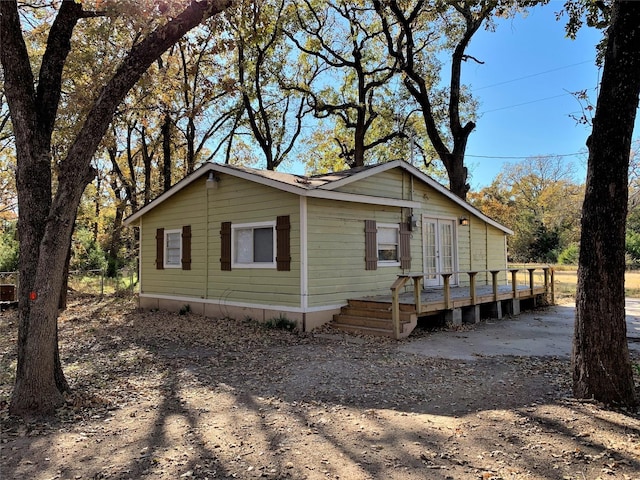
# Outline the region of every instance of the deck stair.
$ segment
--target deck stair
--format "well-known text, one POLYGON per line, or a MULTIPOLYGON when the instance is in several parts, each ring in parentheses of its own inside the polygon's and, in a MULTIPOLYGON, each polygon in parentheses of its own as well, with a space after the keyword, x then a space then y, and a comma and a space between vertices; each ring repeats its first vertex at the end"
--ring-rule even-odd
MULTIPOLYGON (((334 315, 332 325, 336 329, 346 332, 365 335, 394 337, 391 302, 362 299, 348 300, 348 305, 344 306, 339 314, 334 315)), ((400 308, 400 337, 405 338, 414 330, 417 324, 417 315, 413 305, 403 304, 400 308)))

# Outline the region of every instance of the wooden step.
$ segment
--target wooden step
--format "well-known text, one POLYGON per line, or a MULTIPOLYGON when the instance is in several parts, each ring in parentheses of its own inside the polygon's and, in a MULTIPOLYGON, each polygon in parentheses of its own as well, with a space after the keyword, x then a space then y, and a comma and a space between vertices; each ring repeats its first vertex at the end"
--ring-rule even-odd
POLYGON ((333 324, 334 328, 346 332, 359 335, 367 335, 376 336, 387 337, 394 338, 393 330, 384 329, 350 325, 338 324, 333 324))
MULTIPOLYGON (((361 317, 375 319, 385 319, 392 320, 392 314, 391 309, 377 309, 346 306, 347 307, 342 307, 340 314, 344 315, 361 317)), ((400 317, 401 321, 410 321, 411 315, 415 314, 415 310, 411 311, 400 311, 400 317)))
POLYGON ((334 325, 344 325, 361 327, 393 330, 393 324, 391 319, 372 318, 341 314, 336 314, 333 319, 334 325))
MULTIPOLYGON (((387 309, 391 311, 391 301, 381 301, 358 299, 351 299, 347 301, 350 307, 359 308, 381 310, 387 309)), ((410 312, 415 311, 415 306, 412 304, 400 303, 400 311, 406 311, 410 312)))
MULTIPOLYGON (((332 323, 333 327, 342 331, 358 334, 379 336, 394 337, 394 332, 391 308, 389 302, 364 302, 360 300, 349 301, 347 306, 342 307, 341 313, 334 315, 332 323)), ((417 325, 417 316, 414 310, 400 310, 400 337, 403 338, 409 335, 417 325)))

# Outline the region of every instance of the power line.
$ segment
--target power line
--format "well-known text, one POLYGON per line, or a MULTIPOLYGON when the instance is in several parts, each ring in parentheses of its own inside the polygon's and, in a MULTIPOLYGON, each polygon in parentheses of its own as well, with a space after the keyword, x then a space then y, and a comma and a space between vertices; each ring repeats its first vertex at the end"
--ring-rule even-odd
POLYGON ((543 98, 526 102, 521 103, 502 107, 481 112, 479 115, 509 109, 540 102, 558 98, 563 97, 571 93, 565 93, 563 94, 557 95, 543 98))
POLYGON ((563 154, 534 155, 520 156, 499 156, 479 155, 465 154, 465 157, 477 158, 496 159, 528 159, 543 156, 543 157, 547 156, 552 157, 568 157, 586 154, 586 151, 580 151, 575 153, 563 154))
MULTIPOLYGON (((518 107, 527 105, 558 98, 564 97, 568 95, 575 96, 574 92, 569 92, 565 92, 565 93, 553 96, 543 98, 517 104, 511 105, 506 106, 484 111, 479 113, 478 115, 481 116, 484 114, 518 107)), ((592 91, 597 91, 597 87, 593 87, 595 88, 585 89, 585 92, 592 91)))
POLYGON ((477 88, 473 88, 474 91, 490 88, 530 78, 543 75, 549 73, 580 65, 587 63, 593 62, 593 60, 586 60, 584 61, 559 67, 541 72, 536 73, 512 79, 489 85, 477 88))

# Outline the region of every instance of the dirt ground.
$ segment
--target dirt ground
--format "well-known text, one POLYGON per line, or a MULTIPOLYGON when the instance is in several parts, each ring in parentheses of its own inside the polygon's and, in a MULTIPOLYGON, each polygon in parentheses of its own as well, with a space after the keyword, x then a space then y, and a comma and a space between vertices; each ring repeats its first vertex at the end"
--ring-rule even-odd
POLYGON ((199 316, 137 311, 132 300, 77 298, 60 319, 60 342, 65 372, 74 392, 53 418, 26 421, 8 416, 7 408, 15 367, 16 312, 0 312, 0 479, 68 479, 363 479, 640 479, 640 415, 608 410, 598 404, 571 400, 568 357, 481 357, 473 361, 437 359, 399 351, 398 346, 407 342, 363 337, 297 333, 266 328, 246 319, 207 319, 199 316))

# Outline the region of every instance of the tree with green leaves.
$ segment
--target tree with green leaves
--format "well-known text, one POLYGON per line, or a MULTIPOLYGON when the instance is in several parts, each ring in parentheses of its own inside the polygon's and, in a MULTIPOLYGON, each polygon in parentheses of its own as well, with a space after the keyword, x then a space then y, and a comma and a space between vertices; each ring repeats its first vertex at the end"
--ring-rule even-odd
POLYGON ((125 3, 98 2, 108 10, 90 10, 89 2, 79 3, 72 0, 64 0, 58 5, 51 5, 53 20, 49 26, 42 25, 40 31, 46 32, 46 46, 41 58, 36 58, 28 51, 25 36, 30 32, 22 23, 18 1, 0 1, 0 59, 4 75, 4 90, 11 115, 17 159, 16 172, 19 212, 20 260, 18 360, 15 386, 11 397, 10 410, 13 414, 38 414, 49 413, 63 402, 62 392, 69 388, 60 365, 57 346, 57 309, 72 232, 83 191, 96 175, 91 162, 118 106, 151 64, 190 30, 229 7, 230 0, 194 0, 184 6, 183 2, 164 2, 161 13, 154 2, 125 3), (93 90, 95 94, 77 133, 59 155, 55 189, 52 165, 52 137, 55 132, 59 106, 66 87, 73 84, 72 80, 65 77, 65 67, 68 57, 73 54, 73 36, 76 25, 102 15, 127 15, 120 8, 136 8, 131 18, 139 21, 131 26, 139 29, 139 34, 108 79, 93 90))
POLYGON ((577 243, 579 236, 580 208, 583 196, 583 187, 574 180, 573 165, 562 157, 543 156, 529 158, 518 163, 505 165, 491 185, 478 192, 470 192, 469 201, 491 217, 512 229, 515 233, 508 238, 509 259, 516 262, 534 262, 555 263, 560 252, 573 243, 577 243))

